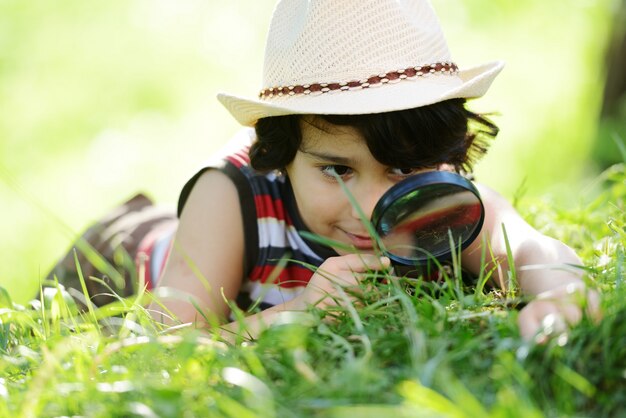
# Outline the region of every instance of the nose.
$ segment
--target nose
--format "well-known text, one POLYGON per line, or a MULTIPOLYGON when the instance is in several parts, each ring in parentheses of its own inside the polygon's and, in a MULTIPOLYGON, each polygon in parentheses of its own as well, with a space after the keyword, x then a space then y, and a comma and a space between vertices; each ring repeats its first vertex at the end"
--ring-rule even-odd
POLYGON ((371 219, 373 211, 377 203, 382 196, 391 186, 390 184, 374 184, 370 183, 361 185, 355 190, 353 192, 353 197, 358 205, 358 209, 353 203, 352 208, 352 216, 356 219, 361 219, 359 212, 359 207, 366 219, 371 219))

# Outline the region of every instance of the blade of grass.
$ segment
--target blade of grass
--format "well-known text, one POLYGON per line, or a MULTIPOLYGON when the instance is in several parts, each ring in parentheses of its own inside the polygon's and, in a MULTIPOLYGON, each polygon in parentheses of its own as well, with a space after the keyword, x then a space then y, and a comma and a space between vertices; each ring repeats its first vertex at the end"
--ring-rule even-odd
MULTIPOLYGON (((98 320, 92 303, 90 297, 86 284, 82 271, 78 258, 76 251, 74 251, 74 260, 76 267, 76 269, 83 293, 85 297, 87 307, 90 315, 94 324, 97 324, 98 320)), ((99 327, 96 327, 99 333, 99 327)))
POLYGON ((512 252, 505 225, 502 223, 502 230, 505 243, 507 258, 508 265, 508 269, 507 276, 508 280, 506 292, 507 298, 515 298, 518 287, 518 280, 515 262, 512 252))

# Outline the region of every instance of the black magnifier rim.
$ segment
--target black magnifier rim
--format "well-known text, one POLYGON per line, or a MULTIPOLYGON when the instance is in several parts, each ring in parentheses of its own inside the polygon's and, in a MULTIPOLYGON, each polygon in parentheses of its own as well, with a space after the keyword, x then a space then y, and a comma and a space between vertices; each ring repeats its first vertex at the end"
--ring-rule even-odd
MULTIPOLYGON (((484 206, 480 194, 471 181, 456 173, 444 171, 429 171, 412 176, 396 184, 384 193, 377 203, 372 214, 372 224, 377 233, 379 232, 379 223, 382 217, 392 204, 399 198, 409 193, 426 186, 443 184, 456 186, 470 192, 476 196, 481 208, 481 215, 476 227, 472 233, 466 240, 461 243, 461 250, 467 248, 477 237, 482 229, 485 213, 484 206)), ((425 256, 424 258, 412 259, 401 257, 385 251, 385 255, 395 262, 403 265, 412 266, 419 266, 427 264, 435 258, 439 261, 445 261, 451 258, 451 251, 435 257, 431 256, 425 256)))

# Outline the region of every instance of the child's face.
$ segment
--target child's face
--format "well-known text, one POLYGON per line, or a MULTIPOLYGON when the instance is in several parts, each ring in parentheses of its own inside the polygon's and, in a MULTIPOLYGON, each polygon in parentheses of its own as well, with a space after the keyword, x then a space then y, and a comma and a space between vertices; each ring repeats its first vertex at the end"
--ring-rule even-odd
MULTIPOLYGON (((371 218, 372 212, 376 204, 385 191, 398 182, 410 176, 426 170, 416 170, 409 167, 390 167, 383 165, 373 157, 360 133, 352 127, 332 125, 318 118, 301 120, 302 144, 293 161, 286 167, 293 189, 300 215, 312 233, 354 246, 363 252, 373 251, 373 243, 355 208, 351 204, 348 198, 333 174, 337 174, 341 178, 367 218, 371 218)), ((346 253, 340 249, 336 249, 339 254, 346 253)))

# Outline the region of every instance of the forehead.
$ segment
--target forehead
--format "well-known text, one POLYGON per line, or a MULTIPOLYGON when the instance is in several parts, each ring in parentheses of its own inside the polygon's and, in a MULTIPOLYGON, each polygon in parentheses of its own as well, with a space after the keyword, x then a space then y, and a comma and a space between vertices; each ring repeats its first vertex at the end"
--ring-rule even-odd
POLYGON ((328 148, 332 148, 336 149, 348 147, 352 148, 361 146, 366 148, 366 142, 362 134, 356 128, 346 125, 334 125, 318 117, 312 116, 306 116, 301 118, 299 122, 302 136, 301 149, 305 151, 311 149, 328 148))

